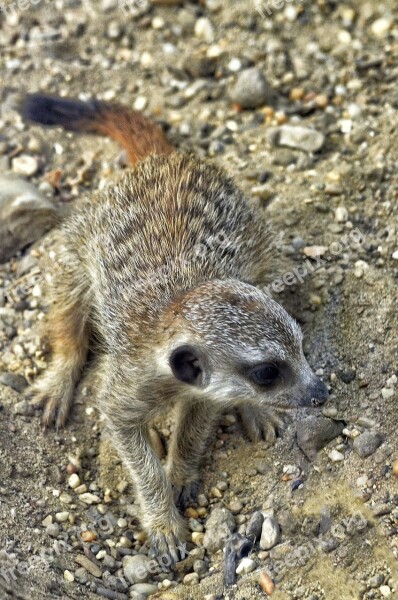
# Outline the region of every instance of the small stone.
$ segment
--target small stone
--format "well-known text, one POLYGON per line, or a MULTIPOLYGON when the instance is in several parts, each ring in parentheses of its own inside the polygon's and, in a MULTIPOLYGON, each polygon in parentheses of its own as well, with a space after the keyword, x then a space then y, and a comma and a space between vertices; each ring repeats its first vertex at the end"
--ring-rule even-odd
POLYGON ((199 559, 194 562, 193 567, 194 572, 198 574, 199 576, 204 574, 207 573, 208 568, 207 563, 203 560, 199 559))
POLYGON ((197 573, 193 572, 194 573, 189 573, 183 577, 183 584, 192 586, 193 585, 197 585, 199 582, 199 576, 197 573))
POLYGON ((344 461, 344 454, 335 449, 333 449, 328 455, 328 456, 332 462, 339 462, 344 461))
POLYGON ((255 511, 251 516, 246 526, 246 537, 254 541, 256 541, 260 538, 264 517, 261 511, 255 511))
POLYGON ((270 516, 265 518, 262 527, 260 542, 260 548, 263 550, 269 550, 275 546, 278 543, 280 535, 280 528, 278 523, 275 517, 270 516))
POLYGON ((339 223, 343 223, 347 222, 349 215, 348 216, 348 211, 345 207, 341 206, 340 206, 336 208, 335 215, 335 220, 339 223))
POLYGON ((392 257, 394 260, 398 260, 398 250, 397 250, 392 253, 392 257))
POLYGON ((325 246, 307 246, 303 248, 303 252, 307 257, 311 258, 315 258, 323 255, 327 252, 328 248, 325 246))
POLYGON ((191 538, 193 543, 198 546, 200 547, 203 546, 204 540, 204 534, 200 532, 193 532, 191 538))
POLYGON ((266 80, 262 72, 255 68, 250 68, 242 71, 239 74, 235 84, 231 91, 231 98, 233 102, 244 108, 249 109, 256 108, 267 104, 270 105, 274 104, 276 95, 274 91, 266 80))
POLYGON ((390 29, 393 23, 392 19, 386 17, 382 17, 375 20, 372 24, 370 29, 373 35, 380 38, 386 36, 390 29))
POLYGON ((48 515, 41 523, 43 527, 47 527, 53 523, 53 519, 52 515, 48 515))
POLYGON ((65 522, 69 519, 69 515, 70 513, 66 511, 62 511, 55 514, 55 517, 57 521, 61 523, 65 522))
POLYGON ((139 554, 134 556, 125 556, 123 559, 123 573, 127 580, 131 583, 147 583, 154 569, 154 561, 148 557, 144 555, 139 554))
POLYGON ((96 539, 96 535, 93 531, 89 530, 88 530, 81 532, 81 538, 83 542, 92 542, 96 539))
POLYGON ((15 404, 14 409, 15 414, 23 416, 33 416, 34 414, 34 409, 32 405, 26 400, 25 399, 15 404))
POLYGON ((244 557, 239 563, 236 569, 236 573, 239 575, 243 574, 247 574, 251 572, 255 569, 256 565, 255 561, 247 557, 244 557))
POLYGON ((152 584, 146 583, 138 583, 130 586, 130 598, 138 600, 143 600, 143 598, 147 598, 153 594, 155 594, 158 590, 157 586, 152 584))
POLYGON ((232 501, 229 505, 229 509, 233 515, 238 515, 241 511, 243 507, 242 503, 239 501, 232 501))
POLYGON ((208 43, 213 42, 215 34, 214 32, 214 28, 211 22, 208 18, 204 17, 199 17, 196 21, 194 30, 196 37, 208 43))
POLYGON ((138 111, 142 111, 146 108, 148 103, 148 99, 146 97, 142 96, 137 96, 133 104, 134 110, 138 111))
POLYGON ((101 577, 102 573, 101 569, 84 555, 78 555, 75 557, 75 561, 88 571, 89 573, 95 577, 101 577))
POLYGON ((382 434, 380 432, 370 431, 366 431, 356 438, 353 443, 353 449, 361 458, 365 458, 373 454, 382 443, 384 439, 382 434))
POLYGON ((87 492, 79 495, 79 499, 83 501, 85 503, 90 505, 93 504, 101 502, 100 501, 100 499, 97 495, 87 492))
POLYGON ((394 389, 390 388, 382 388, 381 393, 382 397, 387 400, 387 399, 391 398, 394 394, 394 389))
POLYGON ((380 592, 383 597, 388 597, 391 595, 391 591, 390 587, 386 585, 381 585, 379 589, 380 592))
POLYGON ((15 173, 29 177, 37 173, 39 166, 38 160, 30 155, 22 154, 12 159, 12 169, 15 173))
POLYGON ((60 532, 60 528, 58 524, 56 523, 52 523, 54 524, 49 524, 46 528, 46 532, 50 537, 54 537, 54 538, 58 536, 60 532))
POLYGON ((266 571, 262 571, 264 572, 261 572, 258 581, 259 585, 268 596, 272 595, 273 592, 275 588, 275 586, 272 580, 266 571))
POLYGON ((11 373, 6 372, 0 374, 0 384, 10 387, 19 393, 22 393, 26 388, 28 384, 26 380, 22 375, 11 373))
POLYGON ((69 570, 65 570, 63 576, 64 574, 64 578, 68 583, 72 583, 74 580, 74 576, 69 570))
POLYGON ((359 260, 355 262, 354 267, 354 276, 357 278, 362 278, 365 273, 369 268, 369 264, 362 260, 359 260))
POLYGON ((68 482, 69 486, 73 489, 75 489, 81 484, 79 476, 75 473, 72 473, 68 479, 68 482))
POLYGON ((369 587, 374 588, 374 589, 379 587, 380 585, 384 583, 384 576, 381 574, 376 574, 376 575, 370 578, 368 582, 369 587))
POLYGON ((285 146, 304 151, 308 153, 318 152, 323 147, 325 140, 325 136, 319 131, 309 128, 299 126, 282 125, 282 126, 269 129, 269 138, 272 144, 276 146, 285 146))
POLYGON ((395 476, 398 476, 398 459, 396 460, 394 460, 392 464, 392 471, 395 476))

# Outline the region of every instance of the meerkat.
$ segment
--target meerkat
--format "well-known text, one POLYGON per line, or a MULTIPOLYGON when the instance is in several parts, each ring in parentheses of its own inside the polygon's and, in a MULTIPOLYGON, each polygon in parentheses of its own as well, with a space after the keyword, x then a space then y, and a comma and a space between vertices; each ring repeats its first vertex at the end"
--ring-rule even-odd
POLYGON ((132 167, 114 186, 78 200, 61 229, 64 249, 62 273, 53 284, 55 300, 47 319, 48 338, 52 349, 52 363, 31 389, 34 404, 43 407, 44 425, 63 426, 67 420, 76 386, 85 364, 90 338, 100 339, 101 379, 98 402, 110 430, 112 440, 133 481, 142 512, 141 519, 156 552, 169 555, 173 562, 180 560, 178 545, 186 538, 185 522, 179 511, 191 503, 197 488, 201 460, 218 416, 229 407, 237 406, 250 439, 275 439, 275 428, 282 424, 276 411, 302 406, 318 406, 325 401, 329 390, 313 373, 302 351, 302 331, 290 315, 261 288, 272 270, 272 246, 269 226, 265 215, 253 207, 224 171, 195 157, 175 151, 159 127, 143 115, 121 106, 97 101, 86 102, 32 94, 24 99, 21 111, 27 120, 47 126, 61 126, 66 130, 109 135, 126 147, 132 167), (175 405, 176 425, 164 469, 149 442, 148 425, 156 416, 175 405))

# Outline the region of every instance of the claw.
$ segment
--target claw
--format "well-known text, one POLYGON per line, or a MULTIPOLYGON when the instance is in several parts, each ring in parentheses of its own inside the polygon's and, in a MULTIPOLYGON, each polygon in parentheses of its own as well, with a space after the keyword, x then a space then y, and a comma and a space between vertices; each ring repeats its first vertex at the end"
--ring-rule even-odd
POLYGON ((283 421, 275 413, 271 413, 259 407, 246 405, 240 407, 239 411, 243 427, 246 434, 252 442, 257 442, 264 439, 269 445, 273 445, 275 442, 278 434, 283 427, 283 421))
POLYGON ((183 512, 189 507, 191 507, 196 501, 197 496, 200 486, 200 481, 196 480, 182 486, 173 486, 174 492, 175 502, 180 511, 183 512))

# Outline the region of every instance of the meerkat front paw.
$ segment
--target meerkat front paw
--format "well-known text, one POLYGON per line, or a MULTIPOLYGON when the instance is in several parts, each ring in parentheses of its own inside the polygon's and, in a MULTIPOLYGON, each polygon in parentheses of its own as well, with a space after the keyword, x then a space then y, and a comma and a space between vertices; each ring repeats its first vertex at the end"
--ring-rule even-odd
POLYGON ((62 373, 58 373, 54 370, 50 369, 41 379, 27 390, 26 397, 34 407, 38 407, 43 409, 42 420, 43 425, 47 428, 53 425, 57 428, 63 427, 67 420, 73 400, 74 387, 71 384, 70 377, 62 373))
POLYGON ((176 563, 186 558, 188 553, 186 545, 187 535, 187 530, 183 520, 179 515, 173 520, 173 524, 166 527, 149 527, 148 530, 150 543, 152 548, 156 554, 156 558, 162 567, 172 567, 176 563))
POLYGON ((238 408, 242 424, 246 434, 252 442, 257 442, 261 440, 264 440, 271 445, 275 443, 277 435, 283 428, 283 420, 273 412, 253 405, 245 405, 238 408))

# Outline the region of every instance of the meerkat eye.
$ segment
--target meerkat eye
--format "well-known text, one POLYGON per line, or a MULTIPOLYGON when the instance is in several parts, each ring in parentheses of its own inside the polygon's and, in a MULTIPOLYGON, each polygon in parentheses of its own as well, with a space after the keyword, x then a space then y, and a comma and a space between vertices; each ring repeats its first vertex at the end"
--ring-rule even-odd
POLYGON ((278 378, 280 374, 279 368, 273 364, 269 363, 265 363, 258 366, 251 370, 249 375, 253 382, 261 386, 269 386, 273 384, 278 378))

